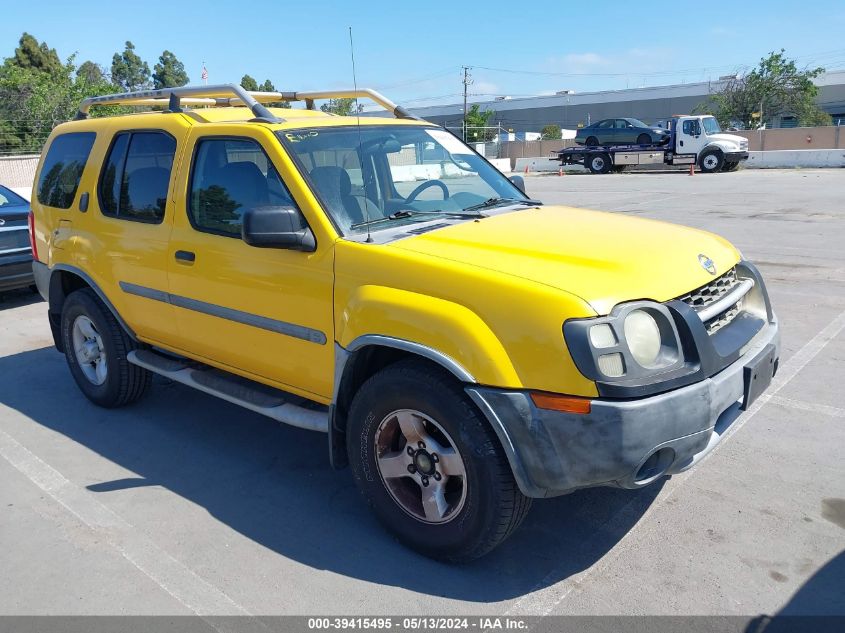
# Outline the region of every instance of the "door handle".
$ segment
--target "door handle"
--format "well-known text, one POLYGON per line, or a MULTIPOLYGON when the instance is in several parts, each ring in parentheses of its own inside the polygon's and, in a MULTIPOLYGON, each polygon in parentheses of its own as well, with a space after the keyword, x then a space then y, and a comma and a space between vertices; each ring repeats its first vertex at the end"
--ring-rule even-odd
POLYGON ((181 250, 177 250, 175 253, 175 260, 181 261, 189 263, 193 263, 195 261, 196 257, 195 253, 187 251, 181 250))

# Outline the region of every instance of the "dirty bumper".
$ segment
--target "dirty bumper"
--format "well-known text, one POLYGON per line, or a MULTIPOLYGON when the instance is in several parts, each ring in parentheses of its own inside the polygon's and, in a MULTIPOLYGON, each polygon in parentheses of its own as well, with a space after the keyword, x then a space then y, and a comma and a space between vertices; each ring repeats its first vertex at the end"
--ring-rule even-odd
POLYGON ((649 484, 665 475, 681 472, 693 466, 715 447, 744 408, 765 389, 776 369, 779 355, 778 321, 772 321, 755 339, 739 360, 712 377, 691 385, 658 395, 634 400, 593 399, 590 414, 571 414, 537 408, 527 392, 468 386, 467 392, 491 423, 503 445, 522 493, 532 497, 551 497, 585 487, 607 485, 636 488, 649 484))

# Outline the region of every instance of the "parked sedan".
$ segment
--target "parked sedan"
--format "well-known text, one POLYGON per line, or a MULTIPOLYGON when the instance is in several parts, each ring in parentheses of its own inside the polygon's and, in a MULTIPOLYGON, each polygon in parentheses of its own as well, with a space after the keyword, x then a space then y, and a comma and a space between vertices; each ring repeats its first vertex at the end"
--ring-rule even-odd
POLYGON ((589 146, 662 144, 669 140, 669 130, 647 125, 638 119, 630 118, 614 118, 601 120, 587 127, 578 130, 574 140, 577 144, 589 146))
POLYGON ((29 286, 34 283, 32 265, 32 255, 29 238, 28 221, 30 206, 26 200, 5 187, 0 186, 0 292, 29 286))

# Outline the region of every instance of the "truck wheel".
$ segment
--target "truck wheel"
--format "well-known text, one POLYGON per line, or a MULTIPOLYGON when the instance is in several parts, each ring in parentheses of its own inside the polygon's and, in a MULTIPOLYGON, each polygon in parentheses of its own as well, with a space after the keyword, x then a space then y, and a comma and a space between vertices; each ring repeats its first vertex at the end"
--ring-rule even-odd
POLYGON ((61 317, 61 334, 68 366, 79 388, 87 398, 99 406, 110 408, 122 406, 138 400, 147 392, 151 383, 151 372, 129 363, 126 358, 128 352, 139 347, 126 333, 111 312, 91 289, 85 288, 72 293, 65 300, 61 317))
POLYGON ((587 138, 585 142, 585 146, 592 147, 598 146, 599 144, 598 140, 596 137, 592 136, 587 138))
POLYGON ((646 134, 640 134, 637 139, 637 144, 640 145, 648 145, 652 143, 652 141, 650 135, 646 134))
POLYGON ((608 172, 611 168, 611 161, 609 155, 604 153, 600 153, 590 157, 588 161, 588 167, 591 172, 595 174, 603 174, 608 172))
POLYGON ((723 153, 719 150, 709 150, 702 154, 699 160, 699 164, 700 168, 703 173, 714 173, 720 171, 724 162, 724 158, 723 153))
POLYGON ((381 522, 406 545, 430 557, 453 562, 469 561, 488 553, 515 531, 527 514, 531 501, 520 492, 498 438, 455 380, 442 370, 423 361, 409 360, 390 365, 367 380, 356 395, 350 409, 347 430, 348 455, 356 485, 381 522))

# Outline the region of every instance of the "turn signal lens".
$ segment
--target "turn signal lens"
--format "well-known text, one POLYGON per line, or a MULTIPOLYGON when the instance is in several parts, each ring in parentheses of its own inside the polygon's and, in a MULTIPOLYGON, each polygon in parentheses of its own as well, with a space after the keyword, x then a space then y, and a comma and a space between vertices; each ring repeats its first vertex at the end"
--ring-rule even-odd
POLYGON ((587 398, 582 398, 557 394, 538 392, 531 392, 530 397, 537 408, 579 414, 588 414, 591 410, 591 400, 587 398))
POLYGON ((598 361, 598 368, 606 377, 620 377, 625 374, 624 362, 621 354, 619 353, 600 355, 598 361))

